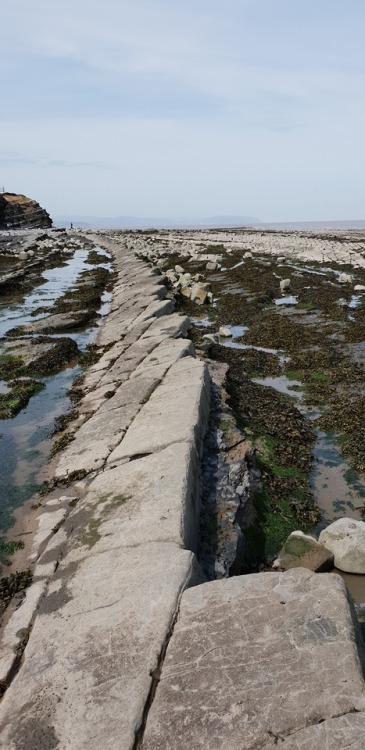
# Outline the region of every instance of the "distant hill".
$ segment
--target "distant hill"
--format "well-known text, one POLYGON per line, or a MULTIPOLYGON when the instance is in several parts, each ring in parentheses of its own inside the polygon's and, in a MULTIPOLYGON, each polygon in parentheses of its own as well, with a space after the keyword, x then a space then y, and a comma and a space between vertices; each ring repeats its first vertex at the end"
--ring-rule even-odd
POLYGON ((69 215, 55 217, 54 222, 55 226, 62 227, 68 227, 72 223, 74 227, 85 228, 106 229, 110 228, 117 229, 136 229, 159 228, 200 228, 250 226, 261 224, 261 220, 256 217, 248 216, 219 216, 196 218, 137 217, 126 216, 112 217, 100 217, 69 215))

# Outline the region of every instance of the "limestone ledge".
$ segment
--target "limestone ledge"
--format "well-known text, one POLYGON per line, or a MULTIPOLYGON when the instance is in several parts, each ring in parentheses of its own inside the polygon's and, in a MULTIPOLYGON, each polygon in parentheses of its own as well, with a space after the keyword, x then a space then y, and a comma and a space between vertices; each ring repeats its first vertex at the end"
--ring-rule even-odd
MULTIPOLYGON (((209 379, 205 364, 198 359, 186 335, 190 320, 176 313, 159 270, 149 266, 143 235, 100 233, 93 239, 112 253, 118 276, 110 312, 101 330, 98 344, 105 347, 103 357, 87 371, 72 440, 60 456, 54 477, 68 488, 58 502, 48 501, 31 553, 35 580, 4 631, 0 645, 0 676, 6 688, 0 707, 0 746, 12 750, 93 750, 101 747, 122 750, 175 750, 204 747, 213 750, 257 750, 277 746, 290 749, 365 747, 365 693, 362 672, 362 648, 346 590, 335 575, 317 575, 298 569, 284 573, 266 573, 206 583, 196 559, 200 493, 200 456, 209 413, 209 379)), ((172 238, 169 252, 178 249, 172 238)), ((355 261, 362 262, 361 247, 355 261)))
POLYGON ((6 689, 0 709, 1 730, 1 747, 36 749, 56 747, 116 747, 117 736, 123 748, 133 748, 141 724, 147 699, 178 609, 178 602, 184 588, 205 580, 195 558, 200 506, 200 455, 209 412, 210 388, 207 367, 196 358, 192 343, 185 338, 190 324, 186 317, 175 314, 173 300, 167 298, 163 277, 123 245, 104 237, 95 240, 112 252, 118 276, 110 312, 101 331, 99 344, 106 347, 104 355, 87 373, 77 422, 73 427, 74 439, 60 455, 54 478, 67 484, 66 493, 58 500, 49 500, 42 514, 30 557, 34 566, 34 577, 23 604, 16 610, 4 630, 0 647, 0 677, 6 689))

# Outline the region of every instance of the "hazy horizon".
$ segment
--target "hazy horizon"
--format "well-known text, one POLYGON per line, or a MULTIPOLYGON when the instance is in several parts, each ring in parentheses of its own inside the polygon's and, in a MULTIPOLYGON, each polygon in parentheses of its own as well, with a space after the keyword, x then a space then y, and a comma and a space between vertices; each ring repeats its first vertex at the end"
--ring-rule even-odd
POLYGON ((163 217, 130 217, 122 216, 108 217, 65 215, 54 217, 54 226, 68 226, 71 222, 75 228, 116 229, 190 229, 225 229, 245 227, 268 229, 273 228, 283 229, 287 228, 300 229, 354 229, 365 230, 365 219, 349 220, 344 219, 333 221, 329 220, 281 222, 263 222, 257 217, 232 217, 228 216, 212 217, 173 217, 169 218, 163 217))

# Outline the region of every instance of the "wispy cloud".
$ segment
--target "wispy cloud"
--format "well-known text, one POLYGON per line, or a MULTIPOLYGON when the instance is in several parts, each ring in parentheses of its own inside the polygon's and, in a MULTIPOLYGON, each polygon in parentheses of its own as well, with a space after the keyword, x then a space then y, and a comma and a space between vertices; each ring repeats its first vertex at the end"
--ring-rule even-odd
POLYGON ((363 40, 365 5, 359 0, 308 0, 302 3, 286 0, 164 0, 103 0, 72 0, 52 4, 47 0, 17 0, 16 4, 6 3, 2 9, 2 38, 0 62, 8 74, 2 78, 0 116, 1 168, 23 190, 45 191, 46 203, 53 202, 55 214, 70 210, 87 213, 96 200, 115 203, 114 213, 180 215, 199 205, 202 214, 245 213, 274 219, 331 217, 359 214, 362 209, 363 141, 365 106, 361 93, 365 85, 365 58, 363 40), (74 200, 78 206, 64 205, 74 200))
POLYGON ((45 156, 28 156, 19 154, 15 152, 0 152, 0 166, 6 167, 15 166, 24 166, 37 167, 45 169, 49 167, 74 168, 88 168, 105 170, 114 169, 115 165, 114 164, 101 161, 71 161, 64 159, 56 159, 45 156))

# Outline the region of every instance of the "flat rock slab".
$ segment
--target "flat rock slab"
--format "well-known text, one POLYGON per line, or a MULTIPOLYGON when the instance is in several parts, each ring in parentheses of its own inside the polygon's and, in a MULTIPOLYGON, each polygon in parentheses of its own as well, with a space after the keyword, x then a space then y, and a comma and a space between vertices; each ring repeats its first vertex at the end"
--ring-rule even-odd
POLYGON ((124 439, 111 454, 108 461, 111 465, 125 459, 157 452, 174 443, 185 442, 196 444, 200 443, 204 434, 208 418, 210 398, 209 376, 205 364, 198 360, 185 356, 171 367, 162 382, 152 394, 131 425, 124 439))
MULTIPOLYGON (((77 509, 88 514, 87 535, 93 529, 97 530, 97 540, 94 547, 95 554, 107 548, 126 546, 130 547, 151 542, 173 542, 180 547, 196 551, 199 526, 200 498, 200 484, 199 459, 196 449, 191 444, 177 443, 162 451, 102 472, 91 482, 86 496, 78 504, 77 509)), ((81 544, 84 531, 81 527, 81 544)))
POLYGON ((308 727, 283 740, 276 741, 275 738, 262 748, 262 750, 269 750, 273 747, 283 750, 364 750, 365 746, 365 716, 362 711, 361 713, 352 713, 338 718, 325 721, 318 725, 308 727))
MULTIPOLYGON (((295 569, 282 573, 262 573, 206 583, 183 594, 178 621, 168 648, 155 698, 148 717, 142 750, 183 750, 187 748, 217 750, 263 750, 310 726, 346 714, 365 711, 365 689, 358 648, 356 644, 357 631, 342 579, 331 574, 318 575, 303 569, 295 569)), ((310 749, 320 747, 332 748, 332 744, 290 744, 288 739, 283 747, 310 749)), ((344 742, 342 748, 353 746, 344 742)), ((311 726, 311 733, 319 727, 311 726)))
POLYGON ((0 708, 0 747, 8 750, 96 750, 105 749, 132 750, 154 674, 176 613, 180 596, 185 586, 193 584, 199 572, 193 554, 172 544, 149 544, 142 548, 113 549, 97 554, 91 552, 81 559, 65 559, 59 567, 41 604, 24 655, 22 669, 5 695, 0 708))

